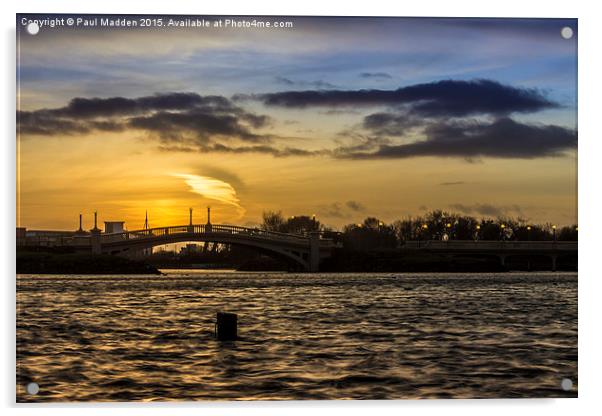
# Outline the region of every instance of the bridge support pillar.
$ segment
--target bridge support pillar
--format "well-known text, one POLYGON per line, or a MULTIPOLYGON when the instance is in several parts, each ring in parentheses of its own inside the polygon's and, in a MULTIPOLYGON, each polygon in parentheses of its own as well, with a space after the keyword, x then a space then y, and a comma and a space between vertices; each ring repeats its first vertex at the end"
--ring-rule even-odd
POLYGON ((92 254, 101 254, 102 252, 101 237, 101 231, 95 227, 96 228, 91 230, 90 241, 92 254))
POLYGON ((500 258, 500 262, 502 266, 505 266, 506 260, 506 256, 504 255, 500 255, 499 258, 500 258))
POLYGON ((309 272, 315 272, 319 271, 320 253, 320 233, 316 232, 312 232, 310 235, 310 244, 309 267, 309 272))

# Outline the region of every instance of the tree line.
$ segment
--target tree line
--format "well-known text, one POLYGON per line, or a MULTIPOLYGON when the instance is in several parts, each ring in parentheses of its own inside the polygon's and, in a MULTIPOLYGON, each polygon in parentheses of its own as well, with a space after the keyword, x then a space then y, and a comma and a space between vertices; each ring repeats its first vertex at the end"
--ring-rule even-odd
POLYGON ((401 246, 405 241, 428 240, 478 240, 497 241, 501 240, 518 241, 578 241, 578 225, 559 227, 551 223, 533 224, 524 219, 508 217, 478 219, 474 217, 434 209, 424 215, 398 220, 391 223, 386 223, 374 217, 366 217, 363 222, 345 225, 340 233, 323 225, 315 216, 301 215, 286 217, 280 212, 269 211, 263 213, 262 229, 269 231, 299 234, 307 234, 318 231, 344 244, 346 248, 361 250, 380 248, 395 248, 401 246))

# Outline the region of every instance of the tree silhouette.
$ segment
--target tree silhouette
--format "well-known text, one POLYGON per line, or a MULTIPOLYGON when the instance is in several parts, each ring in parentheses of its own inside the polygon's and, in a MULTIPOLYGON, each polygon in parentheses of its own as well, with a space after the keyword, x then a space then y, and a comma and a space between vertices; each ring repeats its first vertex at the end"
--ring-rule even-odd
POLYGON ((306 215, 294 216, 285 219, 281 212, 267 211, 263 213, 263 221, 261 228, 268 231, 305 235, 311 233, 309 232, 321 231, 323 228, 321 224, 315 217, 311 217, 306 215))

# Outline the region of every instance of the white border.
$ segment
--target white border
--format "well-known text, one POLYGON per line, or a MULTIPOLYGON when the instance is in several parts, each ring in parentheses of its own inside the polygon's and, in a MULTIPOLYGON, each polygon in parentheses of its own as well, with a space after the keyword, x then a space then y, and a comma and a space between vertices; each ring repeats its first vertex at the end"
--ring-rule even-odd
POLYGON ((599 407, 600 365, 600 303, 601 287, 596 258, 600 256, 595 234, 602 226, 599 182, 601 149, 600 121, 600 76, 602 69, 600 55, 601 24, 594 2, 562 1, 528 2, 524 0, 507 0, 496 2, 462 0, 446 1, 423 0, 412 2, 399 2, 380 0, 365 2, 310 0, 291 2, 261 0, 249 1, 215 2, 176 0, 163 1, 151 0, 136 3, 117 0, 84 3, 65 0, 23 0, 15 4, 2 3, 3 38, 2 71, 2 123, 4 135, 2 142, 1 163, 3 197, 1 206, 2 246, 0 250, 0 263, 4 272, 2 279, 2 320, 4 332, 1 337, 2 374, 0 378, 2 398, 0 404, 8 409, 7 414, 29 414, 37 410, 49 415, 81 414, 83 406, 90 415, 110 410, 114 415, 133 414, 185 414, 196 408, 204 414, 230 414, 241 411, 251 415, 304 415, 308 412, 324 414, 340 411, 357 416, 373 409, 382 414, 395 414, 418 411, 422 414, 469 415, 473 414, 504 415, 511 413, 539 412, 549 415, 592 413, 599 407), (15 172, 15 17, 16 13, 98 13, 300 15, 431 16, 514 17, 564 17, 579 18, 579 214, 580 225, 579 313, 579 399, 535 400, 479 400, 310 402, 208 403, 204 402, 163 404, 121 404, 18 406, 14 404, 15 381, 14 276, 15 172))

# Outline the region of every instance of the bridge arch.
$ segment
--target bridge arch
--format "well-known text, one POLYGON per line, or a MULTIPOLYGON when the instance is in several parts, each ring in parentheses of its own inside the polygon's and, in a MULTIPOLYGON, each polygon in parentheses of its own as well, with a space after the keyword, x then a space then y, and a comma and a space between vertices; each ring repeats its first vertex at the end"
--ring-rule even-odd
POLYGON ((319 233, 312 233, 308 236, 267 231, 256 228, 251 228, 227 225, 191 225, 184 226, 163 227, 109 234, 102 234, 99 230, 81 238, 81 241, 74 240, 74 245, 82 244, 96 253, 118 254, 138 251, 161 245, 191 241, 209 242, 244 246, 256 249, 284 259, 295 264, 308 271, 318 271, 320 258, 329 256, 334 245, 333 241, 329 239, 322 239, 319 233))
POLYGON ((279 247, 272 243, 268 242, 231 236, 198 234, 188 236, 178 234, 169 236, 139 239, 134 241, 130 240, 129 244, 120 244, 110 243, 102 245, 102 252, 107 254, 118 255, 133 253, 163 245, 187 242, 205 242, 234 245, 244 247, 251 248, 257 251, 283 260, 290 264, 294 264, 304 270, 310 270, 309 255, 309 247, 279 247))

